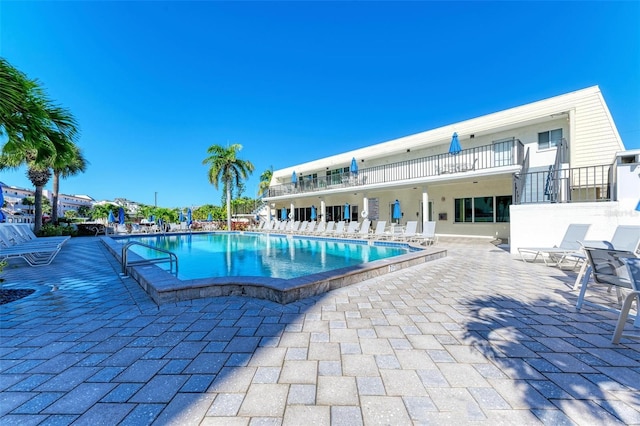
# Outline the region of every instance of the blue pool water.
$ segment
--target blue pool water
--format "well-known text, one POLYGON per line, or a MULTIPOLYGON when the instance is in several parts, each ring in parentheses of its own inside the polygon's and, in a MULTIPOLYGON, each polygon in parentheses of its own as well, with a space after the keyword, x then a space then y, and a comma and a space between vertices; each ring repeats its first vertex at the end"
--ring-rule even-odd
MULTIPOLYGON (((185 280, 214 277, 237 276, 249 276, 268 277, 288 279, 342 268, 408 253, 407 249, 400 247, 369 245, 365 242, 343 242, 339 240, 332 240, 278 236, 272 236, 259 234, 211 233, 209 234, 183 234, 162 236, 134 237, 118 239, 123 244, 130 241, 136 241, 173 252, 177 255, 179 263, 179 279, 185 280)), ((144 258, 149 259, 163 256, 156 251, 140 246, 133 245, 130 250, 144 258)), ((159 268, 168 269, 169 264, 159 263, 159 268)))

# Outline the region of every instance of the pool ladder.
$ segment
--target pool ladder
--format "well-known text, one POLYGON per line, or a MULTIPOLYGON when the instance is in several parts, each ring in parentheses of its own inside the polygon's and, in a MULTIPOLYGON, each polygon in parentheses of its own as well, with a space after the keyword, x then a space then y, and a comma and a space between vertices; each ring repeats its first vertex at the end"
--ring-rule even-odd
POLYGON ((170 268, 169 272, 174 273, 177 277, 178 271, 178 259, 176 254, 170 251, 139 242, 133 241, 134 242, 129 242, 123 246, 121 255, 122 263, 122 274, 126 276, 127 274, 127 267, 136 265, 153 264, 166 262, 170 262, 170 268), (168 257, 163 257, 151 259, 145 259, 129 261, 128 258, 129 248, 134 245, 138 245, 166 254, 168 257), (173 267, 175 261, 175 272, 173 272, 173 267))

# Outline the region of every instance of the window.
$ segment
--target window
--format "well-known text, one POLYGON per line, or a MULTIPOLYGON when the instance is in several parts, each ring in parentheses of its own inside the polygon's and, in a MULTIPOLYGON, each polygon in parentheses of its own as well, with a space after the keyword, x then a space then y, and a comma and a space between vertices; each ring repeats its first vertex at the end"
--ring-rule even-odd
POLYGON ((512 202, 512 197, 510 196, 492 196, 468 198, 460 198, 454 200, 455 210, 455 223, 489 223, 510 222, 509 211, 509 207, 512 202), (493 207, 497 205, 497 210, 493 207))
POLYGON ((326 173, 327 177, 327 181, 329 185, 341 184, 342 182, 342 178, 343 174, 348 174, 349 170, 349 167, 343 167, 345 168, 341 168, 333 170, 328 170, 326 173))
POLYGON ((494 201, 493 197, 477 197, 473 199, 474 209, 474 222, 493 222, 494 206, 493 200, 494 201))
POLYGON ((462 198, 460 199, 455 199, 455 222, 461 222, 459 223, 469 222, 473 222, 472 213, 472 198, 462 198))
POLYGON ((563 138, 562 129, 557 129, 538 133, 538 149, 546 149, 557 146, 562 139, 563 138))
POLYGON ((497 208, 496 213, 496 222, 510 222, 510 211, 509 207, 512 203, 512 196, 496 196, 496 204, 497 208))

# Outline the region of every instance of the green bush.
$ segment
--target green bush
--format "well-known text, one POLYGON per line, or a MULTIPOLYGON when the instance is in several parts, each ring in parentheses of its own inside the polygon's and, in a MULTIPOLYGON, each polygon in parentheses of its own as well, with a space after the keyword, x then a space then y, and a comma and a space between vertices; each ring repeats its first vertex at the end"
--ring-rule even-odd
POLYGON ((44 224, 38 233, 38 236, 42 237, 57 236, 77 236, 77 231, 73 227, 65 225, 58 225, 58 226, 51 224, 44 224))

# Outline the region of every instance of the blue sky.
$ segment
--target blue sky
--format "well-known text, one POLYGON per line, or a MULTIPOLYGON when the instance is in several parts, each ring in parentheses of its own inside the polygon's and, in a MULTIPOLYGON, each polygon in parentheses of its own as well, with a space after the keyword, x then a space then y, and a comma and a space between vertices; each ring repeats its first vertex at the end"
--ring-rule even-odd
MULTIPOLYGON (((62 193, 87 194, 99 200, 121 197, 144 203, 162 206, 181 207, 221 202, 221 195, 207 180, 207 168, 201 163, 210 144, 242 143, 241 157, 253 162, 257 170, 248 182, 245 195, 255 197, 260 173, 272 166, 277 169, 377 143, 599 84, 627 149, 640 147, 640 2, 229 2, 109 1, 1 1, 0 6, 0 56, 43 84, 49 96, 72 111, 79 123, 82 135, 78 142, 90 164, 87 173, 61 181, 62 193)), ((22 170, 0 173, 0 182, 27 188, 31 187, 22 170)))

